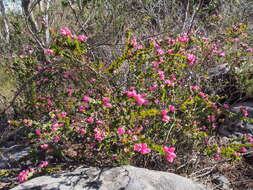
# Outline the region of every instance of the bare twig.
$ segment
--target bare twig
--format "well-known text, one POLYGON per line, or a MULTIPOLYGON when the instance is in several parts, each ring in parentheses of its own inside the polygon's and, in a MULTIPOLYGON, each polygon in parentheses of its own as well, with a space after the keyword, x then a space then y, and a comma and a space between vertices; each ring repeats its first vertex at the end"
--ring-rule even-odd
POLYGON ((56 63, 51 63, 46 66, 48 67, 46 67, 40 71, 35 75, 34 75, 31 77, 19 87, 11 101, 8 104, 8 105, 0 114, 4 114, 8 109, 12 107, 18 97, 19 97, 23 90, 27 89, 25 88, 27 84, 35 79, 44 73, 44 70, 45 72, 48 68, 49 67, 53 65, 54 64, 58 64, 56 63))
POLYGON ((87 34, 87 33, 84 27, 84 26, 88 21, 90 19, 90 15, 84 24, 81 23, 79 17, 77 15, 76 11, 73 6, 71 1, 69 0, 68 1, 68 3, 75 17, 77 22, 82 30, 85 34, 86 36, 87 34))
POLYGON ((217 164, 216 164, 213 166, 207 167, 191 174, 190 177, 198 178, 203 177, 211 173, 217 166, 217 164), (199 174, 200 173, 202 174, 199 174), (198 174, 200 175, 197 175, 198 174))
POLYGON ((188 0, 187 3, 187 5, 185 13, 185 17, 183 25, 182 32, 186 32, 185 31, 186 24, 188 20, 189 9, 190 5, 190 0, 188 0))
POLYGON ((188 29, 187 33, 188 35, 191 30, 193 26, 194 21, 197 15, 201 8, 204 1, 205 0, 200 0, 198 7, 196 8, 192 16, 190 23, 190 27, 188 29))

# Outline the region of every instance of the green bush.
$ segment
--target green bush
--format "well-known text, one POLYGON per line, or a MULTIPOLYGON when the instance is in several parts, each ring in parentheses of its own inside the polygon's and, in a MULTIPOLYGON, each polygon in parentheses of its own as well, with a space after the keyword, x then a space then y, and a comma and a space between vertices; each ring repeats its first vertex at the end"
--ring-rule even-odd
MULTIPOLYGON (((20 86, 29 79, 27 85, 27 89, 23 95, 23 107, 27 108, 30 118, 19 121, 9 121, 13 126, 26 128, 33 144, 35 156, 39 149, 47 155, 54 155, 55 161, 72 161, 94 165, 143 164, 140 160, 155 160, 164 164, 161 157, 172 163, 177 155, 191 154, 194 150, 217 159, 239 159, 241 150, 247 146, 251 146, 244 136, 242 140, 246 144, 237 144, 232 141, 228 144, 219 144, 219 140, 210 144, 209 139, 213 138, 219 122, 222 122, 221 114, 229 115, 228 107, 220 104, 223 98, 216 95, 212 96, 206 92, 212 81, 207 84, 208 76, 207 69, 228 61, 232 72, 242 65, 229 61, 240 60, 241 56, 247 57, 247 50, 238 48, 234 49, 236 38, 240 37, 247 41, 243 25, 238 25, 235 30, 228 29, 223 35, 223 41, 204 37, 196 33, 189 36, 168 37, 164 39, 151 38, 144 43, 138 42, 129 32, 126 36, 126 44, 125 49, 121 56, 111 63, 106 63, 101 60, 96 62, 90 60, 88 56, 89 48, 86 42, 87 36, 76 36, 66 28, 61 29, 61 35, 53 32, 55 39, 50 49, 46 49, 42 52, 31 51, 28 47, 28 54, 14 58, 13 70, 20 86), (45 61, 41 61, 45 54, 45 61)), ((21 183, 26 180, 29 172, 22 172, 21 177, 21 183)), ((45 156, 44 160, 51 157, 45 156)))

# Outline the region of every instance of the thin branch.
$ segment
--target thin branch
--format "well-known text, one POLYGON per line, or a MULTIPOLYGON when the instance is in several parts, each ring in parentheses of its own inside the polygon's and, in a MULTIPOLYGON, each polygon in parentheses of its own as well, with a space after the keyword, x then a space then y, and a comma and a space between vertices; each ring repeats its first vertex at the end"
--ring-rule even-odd
MULTIPOLYGON (((85 24, 82 24, 80 21, 79 17, 77 15, 76 11, 72 5, 71 1, 69 0, 68 1, 68 3, 75 17, 77 22, 82 30, 85 34, 86 36, 87 34, 87 33, 84 27, 84 26, 86 23, 85 21, 85 24)), ((89 17, 88 18, 89 20, 89 17)))
POLYGON ((185 17, 183 26, 182 31, 183 33, 185 31, 186 23, 187 23, 189 10, 190 4, 190 0, 188 0, 187 3, 187 5, 185 13, 185 17))
POLYGON ((204 1, 205 0, 200 0, 200 2, 197 8, 194 12, 192 16, 192 18, 190 22, 190 27, 188 28, 187 35, 188 35, 191 30, 193 26, 194 21, 197 15, 201 8, 204 1))
MULTIPOLYGON (((8 109, 12 107, 16 100, 22 92, 22 91, 26 89, 27 88, 25 88, 27 84, 35 79, 44 73, 44 70, 45 72, 48 68, 49 67, 53 65, 53 63, 49 62, 51 64, 46 65, 48 66, 46 67, 40 71, 35 75, 34 75, 27 80, 27 81, 22 84, 16 92, 14 96, 11 101, 10 101, 8 106, 0 113, 0 115, 5 113, 8 109)), ((57 64, 56 62, 55 64, 57 64)))

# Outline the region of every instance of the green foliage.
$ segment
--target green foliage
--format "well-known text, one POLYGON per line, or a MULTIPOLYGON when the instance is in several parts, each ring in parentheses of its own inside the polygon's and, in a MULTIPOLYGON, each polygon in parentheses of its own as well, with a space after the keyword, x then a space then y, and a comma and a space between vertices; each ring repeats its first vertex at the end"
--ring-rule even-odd
MULTIPOLYGON (((211 61, 230 60, 237 59, 240 53, 230 49, 234 42, 229 38, 240 37, 246 29, 240 24, 236 31, 228 29, 225 37, 229 40, 224 40, 223 50, 219 49, 221 45, 210 39, 203 38, 197 34, 190 36, 180 36, 176 38, 156 39, 151 39, 144 45, 137 41, 129 34, 126 38, 126 46, 123 54, 109 64, 103 64, 103 60, 98 62, 91 62, 87 56, 89 49, 86 43, 72 37, 55 35, 55 39, 51 46, 51 52, 48 56, 50 62, 46 63, 36 59, 37 51, 25 57, 15 57, 13 70, 20 86, 28 78, 38 75, 28 85, 29 90, 24 94, 23 107, 29 106, 31 120, 14 121, 10 123, 18 127, 30 126, 29 136, 36 147, 40 147, 46 153, 53 155, 59 161, 67 157, 78 162, 91 162, 95 164, 114 164, 135 163, 139 154, 134 147, 145 142, 153 155, 168 156, 164 150, 166 146, 175 147, 178 154, 185 153, 190 154, 192 150, 197 150, 211 156, 219 155, 222 159, 238 159, 237 153, 245 144, 237 145, 233 143, 222 145, 214 144, 209 146, 205 143, 206 139, 213 137, 221 113, 229 115, 228 111, 218 105, 221 98, 217 95, 208 95, 205 91, 207 90, 206 81, 200 81, 199 76, 208 79, 208 75, 201 75, 211 61), (47 113, 49 117, 45 122, 39 119, 47 113), (226 52, 227 56, 223 57, 222 52, 226 52), (176 147, 186 147, 180 150, 176 147), (238 33, 238 29, 243 31, 238 33), (220 152, 215 152, 219 148, 220 152)), ((231 64, 231 72, 234 71, 235 66, 231 64)))

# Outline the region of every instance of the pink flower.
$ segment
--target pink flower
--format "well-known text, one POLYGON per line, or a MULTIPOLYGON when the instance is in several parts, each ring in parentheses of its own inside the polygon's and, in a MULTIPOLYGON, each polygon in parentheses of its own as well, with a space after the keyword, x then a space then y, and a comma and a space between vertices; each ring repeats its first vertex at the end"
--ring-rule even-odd
POLYGON ((28 176, 29 174, 34 172, 33 169, 30 173, 30 170, 23 170, 23 171, 19 173, 18 177, 19 183, 22 183, 28 180, 28 176))
POLYGON ((69 38, 70 37, 72 39, 77 38, 76 35, 70 34, 69 38))
POLYGON ((221 156, 219 154, 215 154, 214 156, 214 160, 218 160, 217 161, 221 160, 221 156))
POLYGON ((243 147, 241 147, 241 152, 245 153, 246 151, 247 153, 247 148, 243 147))
POLYGON ((163 115, 162 117, 162 121, 166 121, 165 122, 170 120, 170 117, 167 115, 163 115))
POLYGON ((137 141, 138 139, 137 135, 133 135, 132 138, 133 141, 137 141))
POLYGON ((155 104, 159 104, 160 100, 159 102, 159 99, 156 99, 154 100, 155 104))
POLYGON ((154 91, 158 86, 157 84, 153 84, 148 90, 150 91, 154 91))
POLYGON ((56 136, 53 140, 54 143, 56 143, 60 141, 61 139, 61 137, 60 136, 56 136))
POLYGON ((44 49, 44 53, 48 55, 49 55, 53 54, 53 50, 51 49, 44 49))
POLYGON ((146 102, 144 98, 143 99, 140 95, 135 98, 135 99, 139 105, 141 105, 145 103, 146 102))
POLYGON ((138 45, 137 48, 138 50, 143 49, 143 46, 142 45, 138 45))
POLYGON ((137 126, 133 128, 135 129, 133 130, 138 131, 140 131, 144 128, 141 126, 139 127, 137 126))
POLYGON ((220 55, 219 56, 223 57, 227 55, 223 52, 222 52, 218 54, 220 55))
POLYGON ((202 37, 202 40, 206 41, 210 41, 210 39, 206 37, 202 37))
POLYGON ((168 108, 170 111, 175 112, 176 112, 176 108, 172 105, 169 105, 168 108))
POLYGON ((169 147, 165 146, 163 149, 165 153, 167 158, 166 158, 168 162, 172 163, 176 157, 176 154, 173 152, 175 152, 175 148, 173 147, 169 147))
POLYGON ((248 52, 253 52, 253 48, 249 48, 245 50, 248 52))
POLYGON ((173 45, 175 42, 175 40, 169 37, 165 37, 164 41, 165 40, 166 40, 168 44, 173 45))
POLYGON ((246 109, 242 109, 242 112, 245 117, 249 116, 248 115, 248 111, 246 109))
POLYGON ((142 148, 142 144, 135 144, 134 147, 134 151, 139 152, 140 152, 142 148))
POLYGON ((174 86, 174 82, 170 80, 165 80, 165 84, 169 86, 174 86))
POLYGON ((247 140, 248 140, 249 143, 252 143, 253 142, 253 138, 249 136, 247 140))
POLYGON ((112 106, 111 102, 110 104, 110 99, 107 97, 103 97, 102 99, 103 105, 104 103, 105 108, 111 108, 112 106))
POLYGON ((104 124, 104 121, 100 120, 96 121, 96 124, 101 125, 99 124, 104 124))
POLYGON ((160 63, 161 65, 161 62, 157 61, 153 61, 152 63, 154 68, 158 68, 159 66, 160 63))
POLYGON ((131 90, 133 91, 128 91, 124 92, 128 95, 127 96, 135 99, 139 105, 143 105, 144 104, 145 106, 148 102, 148 101, 144 99, 143 95, 137 94, 135 90, 131 90))
POLYGON ((169 49, 168 51, 167 49, 167 52, 169 55, 173 53, 173 49, 169 49))
POLYGON ((168 111, 164 109, 163 109, 161 113, 163 115, 167 115, 168 111))
POLYGON ((78 109, 79 111, 80 112, 86 111, 85 110, 85 106, 81 105, 80 105, 78 109))
POLYGON ((63 118, 65 118, 67 115, 67 113, 65 112, 61 112, 60 116, 63 118))
POLYGON ((156 52, 157 55, 161 55, 165 53, 164 52, 163 49, 157 49, 156 52))
POLYGON ((41 131, 38 129, 35 130, 36 135, 40 136, 41 135, 41 131))
POLYGON ((58 128, 59 127, 64 125, 62 124, 56 123, 52 125, 51 128, 52 131, 56 131, 58 128))
POLYGON ((208 115, 208 121, 210 122, 214 122, 216 118, 215 119, 215 115, 208 115))
POLYGON ((73 72, 69 71, 68 71, 64 74, 64 78, 67 78, 73 74, 73 72))
POLYGON ((136 39, 132 39, 131 41, 131 45, 134 47, 136 47, 138 44, 136 39))
POLYGON ((106 108, 111 108, 112 106, 112 104, 110 103, 105 103, 104 106, 106 108))
POLYGON ((43 161, 38 167, 42 169, 43 168, 47 166, 48 165, 48 161, 43 161))
POLYGON ((33 50, 29 50, 28 53, 31 54, 35 51, 33 50))
POLYGON ((87 122, 91 124, 94 122, 94 118, 90 117, 86 119, 86 123, 87 122))
POLYGON ((241 156, 241 153, 237 152, 234 152, 234 155, 237 156, 241 156))
POLYGON ((110 101, 111 100, 107 97, 103 97, 102 100, 103 103, 109 103, 110 101))
POLYGON ((77 37, 77 40, 81 42, 86 42, 88 39, 88 37, 84 35, 81 35, 77 37))
POLYGON ((67 90, 68 96, 71 96, 74 91, 72 90, 74 89, 69 89, 67 90))
POLYGON ((127 91, 126 93, 128 97, 136 97, 137 95, 136 91, 134 90, 130 91, 127 91))
POLYGON ((189 39, 187 36, 180 36, 182 37, 178 37, 177 39, 179 42, 186 43, 190 40, 189 39))
POLYGON ((36 66, 36 68, 34 68, 38 71, 41 71, 43 68, 40 66, 36 66))
POLYGON ((162 71, 158 71, 159 76, 160 80, 164 80, 165 78, 164 72, 162 71))
POLYGON ((95 135, 95 139, 100 142, 102 141, 105 136, 106 135, 102 132, 97 132, 95 135))
POLYGON ((144 155, 145 154, 147 154, 151 152, 151 149, 149 149, 147 143, 142 143, 144 144, 135 144, 134 147, 134 151, 139 152, 144 155))
POLYGON ((84 95, 82 100, 84 101, 82 102, 88 103, 92 100, 91 99, 89 96, 85 95, 84 95))
POLYGON ((196 85, 194 86, 190 86, 191 89, 196 90, 200 90, 200 87, 196 85))
POLYGON ((25 119, 22 121, 26 124, 25 125, 30 127, 31 125, 32 127, 32 121, 30 120, 25 119))
POLYGON ((176 79, 176 78, 175 74, 172 74, 171 77, 174 82, 176 79))
MULTIPOLYGON (((147 148, 143 148, 140 153, 144 155, 147 154, 149 154, 151 151, 151 149, 147 148)), ((145 142, 145 144, 146 144, 146 143, 145 142)))
POLYGON ((80 129, 79 131, 82 137, 83 136, 84 136, 85 133, 86 135, 86 130, 84 129, 80 129))
POLYGON ((225 109, 229 109, 229 105, 227 104, 223 104, 223 106, 225 109))
POLYGON ((201 92, 199 92, 198 94, 201 98, 205 99, 203 98, 207 98, 206 97, 205 93, 201 92))
POLYGON ((62 28, 60 31, 61 35, 66 36, 71 36, 71 31, 67 28, 62 28))
POLYGON ((101 129, 98 127, 97 126, 94 130, 94 132, 98 133, 101 129))
POLYGON ((196 56, 195 56, 191 54, 187 54, 187 59, 189 66, 193 66, 196 60, 196 56))
POLYGON ((117 132, 119 136, 121 136, 125 133, 125 129, 121 127, 122 128, 118 128, 117 132))
POLYGON ((44 144, 39 146, 43 149, 47 149, 48 148, 48 144, 44 144))

